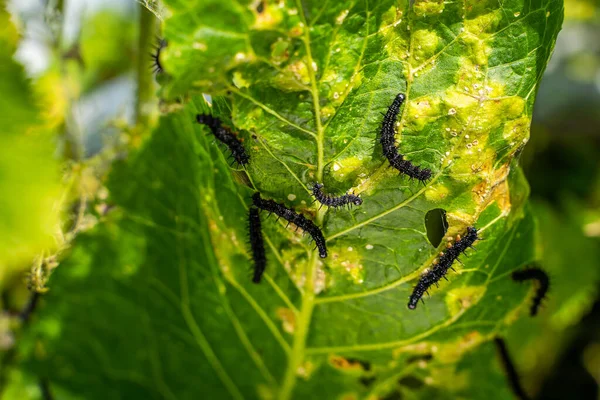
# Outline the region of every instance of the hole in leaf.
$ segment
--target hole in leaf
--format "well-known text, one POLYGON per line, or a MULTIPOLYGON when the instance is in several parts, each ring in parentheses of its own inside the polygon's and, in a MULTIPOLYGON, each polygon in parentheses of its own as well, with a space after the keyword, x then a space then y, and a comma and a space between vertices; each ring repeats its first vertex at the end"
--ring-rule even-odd
POLYGON ((443 238, 446 233, 448 228, 448 224, 446 216, 446 210, 438 208, 428 211, 425 217, 425 223, 427 234, 428 239, 434 248, 437 248, 440 244, 443 238))
POLYGON ((409 375, 399 379, 398 383, 402 386, 404 386, 413 389, 417 389, 421 388, 424 384, 424 382, 420 379, 414 376, 409 375))

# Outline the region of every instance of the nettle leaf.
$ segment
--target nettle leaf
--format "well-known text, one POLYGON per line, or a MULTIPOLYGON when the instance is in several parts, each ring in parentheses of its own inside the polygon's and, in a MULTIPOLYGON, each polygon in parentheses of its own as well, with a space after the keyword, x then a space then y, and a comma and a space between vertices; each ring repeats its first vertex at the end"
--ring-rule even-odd
POLYGON ((165 70, 162 92, 167 100, 185 96, 186 106, 173 106, 141 150, 113 172, 109 186, 116 208, 96 230, 82 236, 56 275, 32 337, 40 337, 33 366, 59 386, 91 398, 265 398, 377 398, 398 396, 452 398, 477 386, 486 394, 499 379, 482 382, 483 370, 458 362, 463 354, 491 338, 527 310, 528 286, 512 283, 510 273, 534 260, 534 225, 526 204, 529 189, 516 160, 527 139, 536 88, 551 53, 562 19, 562 1, 524 0, 300 2, 197 0, 188 2, 164 0, 170 15, 164 25, 168 46, 161 55, 165 70), (246 217, 253 190, 304 213, 324 230, 330 256, 322 260, 302 233, 263 215, 268 264, 262 284, 251 284, 246 217), (470 226, 477 226, 483 239, 416 310, 408 310, 406 305, 413 286, 451 239, 470 226), (377 140, 383 114, 400 91, 407 97, 396 128, 398 149, 415 164, 433 170, 433 178, 426 185, 403 178, 386 161, 377 140), (210 112, 235 130, 251 158, 246 169, 227 166, 228 150, 219 146, 206 127, 194 123, 195 114, 210 112), (329 193, 355 192, 365 201, 362 206, 336 212, 314 205, 309 189, 314 182, 323 182, 329 193), (425 220, 429 210, 444 209, 449 228, 438 246, 429 243, 425 220), (203 92, 213 95, 211 108, 201 96, 191 96, 203 92))

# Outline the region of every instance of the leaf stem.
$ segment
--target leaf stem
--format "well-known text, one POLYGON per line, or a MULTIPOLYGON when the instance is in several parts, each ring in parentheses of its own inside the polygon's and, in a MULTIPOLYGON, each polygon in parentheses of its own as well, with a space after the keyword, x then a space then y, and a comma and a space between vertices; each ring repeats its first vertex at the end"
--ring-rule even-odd
POLYGON ((309 43, 306 44, 307 52, 308 69, 311 82, 311 90, 313 101, 317 134, 317 175, 316 177, 318 182, 323 182, 324 158, 324 131, 321 122, 320 114, 319 94, 313 67, 314 62, 313 62, 309 43))
POLYGON ((288 400, 291 398, 298 374, 301 370, 301 365, 304 360, 305 354, 306 340, 315 303, 314 284, 314 273, 318 261, 316 252, 311 251, 307 271, 305 289, 301 308, 296 325, 296 330, 292 347, 292 351, 288 360, 288 364, 279 395, 278 400, 288 400))
MULTIPOLYGON (((316 251, 310 251, 301 309, 297 321, 291 355, 288 360, 288 364, 279 395, 279 400, 289 400, 292 396, 297 377, 302 371, 302 364, 305 358, 306 341, 315 303, 314 280, 319 261, 316 251)), ((304 25, 304 34, 303 41, 306 53, 306 60, 308 73, 311 83, 311 91, 317 135, 316 139, 317 151, 317 169, 316 178, 318 182, 323 182, 324 160, 324 131, 321 121, 319 90, 315 72, 316 66, 311 53, 309 28, 302 4, 299 0, 295 1, 304 25)), ((326 210, 318 210, 316 218, 317 225, 322 226, 326 210)))
MULTIPOLYGON (((296 329, 291 354, 288 359, 288 364, 279 395, 278 400, 289 400, 292 396, 298 374, 302 374, 302 363, 304 362, 306 353, 306 341, 316 300, 314 283, 315 279, 315 272, 317 269, 319 261, 316 251, 310 251, 306 274, 306 281, 303 294, 301 311, 297 318, 296 329)), ((320 209, 317 213, 316 218, 318 225, 322 225, 325 211, 320 209)))
POLYGON ((316 64, 313 59, 310 44, 310 37, 309 28, 301 2, 297 0, 296 3, 299 10, 301 18, 304 24, 304 31, 302 41, 303 41, 306 53, 306 65, 311 84, 311 93, 313 105, 315 122, 317 133, 316 143, 317 145, 317 181, 321 182, 323 181, 324 159, 324 130, 321 122, 320 99, 317 81, 315 72, 316 68, 316 64))

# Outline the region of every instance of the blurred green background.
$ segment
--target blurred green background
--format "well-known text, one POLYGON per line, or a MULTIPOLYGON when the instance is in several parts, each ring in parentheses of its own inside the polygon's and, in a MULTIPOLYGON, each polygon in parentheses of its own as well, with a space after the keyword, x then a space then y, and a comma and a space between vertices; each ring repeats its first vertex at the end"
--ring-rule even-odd
MULTIPOLYGON (((157 44, 159 21, 138 2, 119 0, 49 0, 9 0, 0 16, 1 76, 29 77, 20 81, 2 78, 0 104, 0 192, 17 194, 13 196, 0 196, 0 296, 0 399, 43 398, 44 383, 12 366, 19 329, 15 316, 31 301, 28 287, 44 292, 48 278, 73 237, 96 224, 108 208, 103 181, 112 162, 140 144, 147 129, 158 116, 160 105, 152 91, 137 88, 139 79, 153 79, 148 48, 157 44)), ((531 204, 539 222, 539 253, 552 280, 550 295, 537 319, 520 319, 510 330, 507 342, 527 391, 540 399, 598 399, 600 378, 600 1, 591 0, 565 0, 565 22, 537 98, 530 141, 520 159, 531 186, 531 204)), ((149 7, 160 14, 152 3, 149 7)))

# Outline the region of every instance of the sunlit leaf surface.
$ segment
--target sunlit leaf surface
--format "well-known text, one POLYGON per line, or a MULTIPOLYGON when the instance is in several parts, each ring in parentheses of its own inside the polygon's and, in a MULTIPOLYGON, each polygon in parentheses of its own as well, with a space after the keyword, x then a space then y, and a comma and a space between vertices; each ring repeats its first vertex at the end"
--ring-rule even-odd
POLYGON ((527 309, 528 286, 512 283, 510 272, 534 260, 533 224, 526 205, 528 187, 517 165, 517 157, 527 141, 534 97, 562 21, 562 1, 359 1, 257 2, 204 0, 188 1, 164 0, 171 16, 163 24, 168 46, 161 57, 166 71, 161 92, 166 100, 196 94, 181 107, 175 102, 143 147, 113 171, 109 184, 112 202, 118 206, 94 231, 81 236, 54 280, 33 336, 40 338, 32 367, 50 377, 53 383, 90 398, 248 398, 271 399, 310 398, 381 398, 401 395, 429 399, 432 393, 468 393, 471 385, 494 385, 481 380, 483 372, 457 363, 463 353, 490 339, 527 309), (262 214, 269 262, 261 285, 251 283, 245 220, 253 189, 306 215, 323 229, 330 255, 322 260, 302 233, 262 214), (406 303, 416 281, 455 235, 463 235, 469 225, 478 227, 482 239, 463 258, 417 310, 407 310, 406 303), (428 184, 408 180, 389 167, 377 140, 382 117, 398 92, 407 94, 396 125, 398 149, 412 162, 434 172, 428 184), (227 149, 218 145, 206 127, 194 123, 196 113, 216 114, 238 134, 251 158, 247 169, 227 166, 227 149), (321 181, 329 193, 355 192, 365 201, 351 210, 328 210, 313 202, 309 187, 321 181), (438 249, 428 242, 424 215, 436 207, 445 210, 449 228, 438 249), (197 94, 202 92, 213 94, 211 107, 197 94), (404 384, 413 378, 424 384, 404 384))

